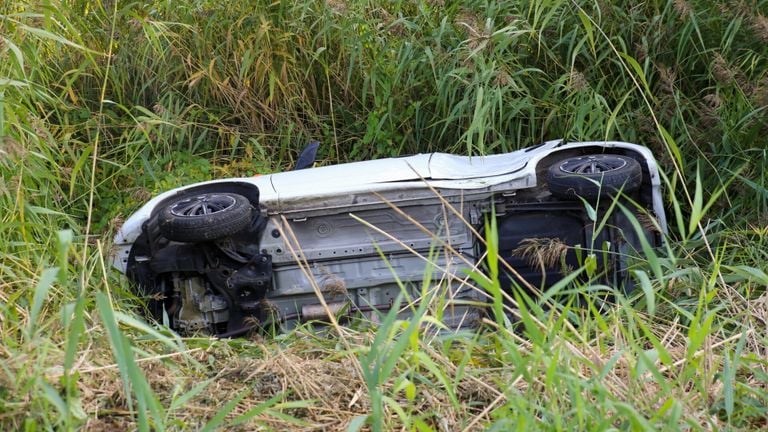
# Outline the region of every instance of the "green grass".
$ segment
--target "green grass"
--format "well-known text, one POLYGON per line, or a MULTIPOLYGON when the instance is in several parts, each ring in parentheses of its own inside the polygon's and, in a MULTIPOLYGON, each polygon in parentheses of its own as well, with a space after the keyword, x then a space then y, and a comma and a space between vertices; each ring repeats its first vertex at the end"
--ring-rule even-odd
POLYGON ((225 2, 202 0, 148 2, 65 0, 8 0, 0 8, 0 430, 189 430, 225 428, 280 430, 590 430, 617 429, 760 430, 768 424, 768 1, 746 0, 723 6, 707 0, 609 1, 261 1, 225 2), (141 303, 109 264, 110 240, 124 217, 157 192, 192 181, 286 170, 309 139, 322 140, 321 164, 430 151, 481 154, 508 151, 559 137, 575 140, 617 139, 645 144, 652 149, 666 175, 665 197, 670 225, 668 243, 658 251, 647 250, 637 273, 641 288, 628 298, 605 287, 570 284, 544 300, 518 297, 517 322, 510 323, 494 281, 477 280, 493 299, 485 332, 436 336, 414 330, 435 320, 428 310, 409 322, 387 317, 376 334, 369 329, 342 328, 331 337, 302 328, 288 335, 224 341, 179 337, 141 318, 141 303), (607 290, 615 295, 616 306, 606 307, 601 300, 607 290), (590 293, 575 303, 573 291, 590 293))

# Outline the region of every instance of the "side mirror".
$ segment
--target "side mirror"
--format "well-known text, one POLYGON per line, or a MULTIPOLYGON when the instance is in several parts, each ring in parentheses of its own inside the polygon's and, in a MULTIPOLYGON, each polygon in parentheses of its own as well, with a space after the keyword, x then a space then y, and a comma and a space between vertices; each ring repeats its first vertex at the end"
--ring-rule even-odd
POLYGON ((317 141, 311 141, 302 151, 299 155, 293 170, 299 170, 303 169, 310 168, 314 165, 318 149, 321 143, 317 141))

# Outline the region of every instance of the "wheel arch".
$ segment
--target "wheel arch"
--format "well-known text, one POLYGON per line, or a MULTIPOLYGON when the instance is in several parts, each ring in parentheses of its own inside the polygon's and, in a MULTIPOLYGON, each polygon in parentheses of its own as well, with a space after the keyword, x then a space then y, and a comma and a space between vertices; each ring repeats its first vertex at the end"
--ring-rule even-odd
POLYGON ((259 204, 259 190, 257 186, 251 183, 240 181, 227 181, 225 182, 219 182, 198 184, 185 188, 176 190, 175 192, 165 197, 155 204, 150 214, 149 219, 156 217, 159 212, 169 203, 187 195, 192 195, 202 193, 234 193, 246 197, 254 208, 258 208, 259 204))
POLYGON ((537 184, 547 187, 546 172, 552 164, 569 157, 583 156, 589 154, 616 154, 630 157, 638 161, 642 169, 641 200, 646 207, 652 208, 661 227, 663 232, 667 233, 667 222, 661 195, 661 179, 657 164, 650 150, 640 145, 623 142, 609 141, 607 142, 584 142, 568 144, 560 144, 534 161, 537 184))
POLYGON ((260 194, 259 187, 246 179, 220 180, 190 185, 162 193, 151 200, 127 219, 114 238, 114 251, 111 257, 114 267, 125 273, 129 255, 136 241, 146 232, 157 231, 157 217, 163 207, 171 201, 183 196, 205 192, 226 192, 244 195, 255 209, 259 209, 260 194))

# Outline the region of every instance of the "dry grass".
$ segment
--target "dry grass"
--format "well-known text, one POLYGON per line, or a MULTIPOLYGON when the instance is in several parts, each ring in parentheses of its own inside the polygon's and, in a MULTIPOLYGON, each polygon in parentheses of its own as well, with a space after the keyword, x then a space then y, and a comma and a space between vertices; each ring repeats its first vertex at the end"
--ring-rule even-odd
POLYGON ((521 245, 513 251, 513 255, 526 259, 532 267, 541 268, 542 270, 555 268, 561 265, 569 248, 561 239, 555 238, 529 238, 521 240, 521 245))

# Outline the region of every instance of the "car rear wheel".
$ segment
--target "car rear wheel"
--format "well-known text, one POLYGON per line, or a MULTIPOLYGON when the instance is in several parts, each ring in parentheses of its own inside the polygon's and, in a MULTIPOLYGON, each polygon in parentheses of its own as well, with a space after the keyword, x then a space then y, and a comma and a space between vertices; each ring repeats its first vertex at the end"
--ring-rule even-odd
POLYGON ((159 216, 159 229, 163 236, 173 241, 186 242, 196 242, 217 240, 234 234, 244 229, 250 224, 252 209, 251 205, 247 198, 241 195, 232 193, 202 193, 178 198, 165 206, 159 216))
POLYGON ((548 181, 550 192, 557 197, 572 199, 578 196, 587 199, 595 199, 599 197, 615 195, 619 190, 626 194, 635 191, 640 187, 642 179, 642 170, 639 163, 633 158, 621 155, 607 154, 598 154, 567 158, 552 165, 548 171, 548 181))

